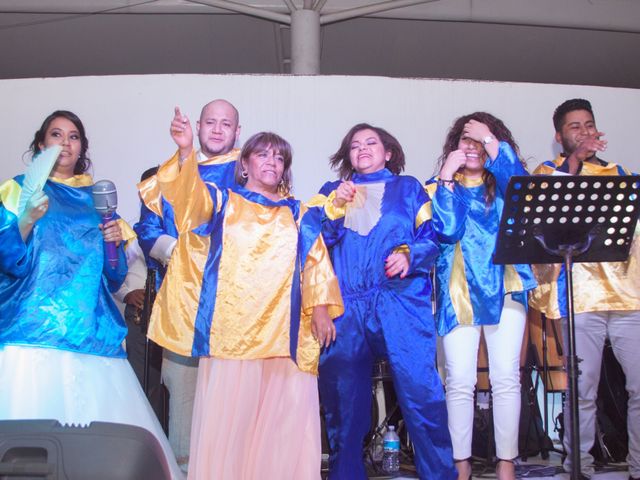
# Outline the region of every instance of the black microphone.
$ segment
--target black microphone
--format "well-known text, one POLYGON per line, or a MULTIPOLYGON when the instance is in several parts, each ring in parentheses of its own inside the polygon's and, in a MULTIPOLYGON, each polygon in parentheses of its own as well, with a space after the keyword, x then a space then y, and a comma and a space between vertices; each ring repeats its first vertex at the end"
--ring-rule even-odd
MULTIPOLYGON (((114 183, 108 180, 100 180, 93 185, 92 192, 95 209, 101 215, 103 224, 105 224, 114 218, 117 207, 117 191, 114 183)), ((105 242, 106 253, 109 264, 112 268, 116 268, 118 264, 118 258, 115 241, 105 242)))

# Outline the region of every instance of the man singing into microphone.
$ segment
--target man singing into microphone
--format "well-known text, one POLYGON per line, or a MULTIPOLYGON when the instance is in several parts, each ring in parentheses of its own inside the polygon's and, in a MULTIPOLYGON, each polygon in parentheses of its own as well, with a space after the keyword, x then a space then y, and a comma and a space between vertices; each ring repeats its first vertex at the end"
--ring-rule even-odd
MULTIPOLYGON (((576 355, 583 361, 579 364, 578 393, 580 451, 582 476, 589 479, 593 472, 593 457, 588 453, 594 444, 596 424, 596 400, 600 377, 603 348, 606 336, 610 340, 614 353, 626 376, 626 389, 629 395, 627 424, 629 436, 629 453, 627 458, 631 480, 640 480, 640 357, 640 228, 637 224, 629 258, 626 262, 579 263, 573 264, 573 282, 575 321, 576 355)), ((555 111, 553 120, 556 132, 555 138, 564 150, 555 160, 544 162, 533 173, 550 175, 563 174, 587 176, 617 175, 631 175, 629 171, 622 166, 599 159, 597 154, 606 150, 607 144, 603 133, 597 129, 590 101, 581 98, 564 101, 555 111)), ((564 291, 564 266, 559 264, 533 266, 539 285, 530 298, 530 305, 550 318, 562 318, 566 321, 567 309, 564 291)), ((568 454, 564 466, 567 471, 571 471, 570 430, 568 404, 564 404, 567 430, 564 435, 564 446, 568 454)))
MULTIPOLYGON (((198 168, 201 178, 206 181, 215 183, 220 188, 230 185, 234 182, 235 162, 241 150, 233 148, 240 134, 239 115, 237 109, 228 101, 220 99, 209 102, 203 107, 196 125, 200 146, 198 157, 199 164, 198 168)), ((166 272, 175 273, 182 271, 186 259, 178 258, 171 259, 171 270, 167 270, 178 235, 174 221, 172 206, 161 196, 155 175, 138 185, 142 201, 140 221, 134 227, 150 268, 155 268, 158 272, 157 290, 166 272)), ((162 374, 163 380, 170 394, 169 403, 169 439, 181 468, 186 472, 188 464, 190 441, 191 420, 197 375, 197 358, 184 357, 164 348, 162 374)), ((196 312, 172 311, 171 318, 163 318, 161 323, 181 322, 180 315, 195 315, 196 312)), ((176 116, 182 116, 176 107, 176 116)))

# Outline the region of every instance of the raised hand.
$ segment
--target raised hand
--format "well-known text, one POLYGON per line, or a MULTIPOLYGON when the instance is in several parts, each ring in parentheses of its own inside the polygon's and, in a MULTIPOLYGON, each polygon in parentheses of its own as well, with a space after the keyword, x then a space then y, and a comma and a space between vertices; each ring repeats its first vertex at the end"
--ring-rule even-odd
POLYGON ((481 144, 485 151, 492 159, 496 158, 499 152, 499 143, 487 125, 476 120, 471 119, 463 126, 463 135, 481 144), (484 140, 489 137, 493 138, 495 140, 487 144, 484 144, 484 140))
POLYGON ((440 179, 445 180, 453 180, 455 173, 466 165, 466 154, 462 150, 458 149, 449 153, 440 171, 439 175, 440 179))
POLYGON ((336 195, 333 201, 334 206, 338 208, 342 208, 345 204, 350 202, 354 200, 356 193, 356 189, 355 184, 351 181, 343 181, 336 190, 336 195))
POLYGON ((596 132, 592 134, 580 135, 576 137, 577 146, 573 153, 577 160, 583 161, 590 158, 598 152, 603 152, 607 149, 608 141, 600 138, 606 134, 603 132, 596 132))
POLYGON ((487 125, 483 123, 472 119, 464 125, 463 130, 463 135, 474 140, 478 142, 482 142, 487 136, 494 136, 487 125))
POLYGON ((188 117, 182 114, 179 107, 176 106, 174 110, 174 116, 171 123, 170 130, 171 137, 179 148, 180 159, 183 160, 190 154, 193 149, 193 131, 188 117))

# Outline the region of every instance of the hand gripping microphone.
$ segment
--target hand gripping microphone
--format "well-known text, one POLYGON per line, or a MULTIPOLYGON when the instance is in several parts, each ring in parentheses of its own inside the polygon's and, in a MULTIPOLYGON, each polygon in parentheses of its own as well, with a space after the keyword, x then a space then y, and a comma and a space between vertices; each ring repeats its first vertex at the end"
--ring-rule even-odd
MULTIPOLYGON (((92 194, 96 211, 101 215, 103 224, 105 224, 114 218, 117 207, 117 192, 114 183, 108 180, 100 180, 93 185, 92 190, 92 194)), ((107 257, 110 267, 115 268, 118 264, 118 257, 115 242, 105 242, 105 246, 107 257)))

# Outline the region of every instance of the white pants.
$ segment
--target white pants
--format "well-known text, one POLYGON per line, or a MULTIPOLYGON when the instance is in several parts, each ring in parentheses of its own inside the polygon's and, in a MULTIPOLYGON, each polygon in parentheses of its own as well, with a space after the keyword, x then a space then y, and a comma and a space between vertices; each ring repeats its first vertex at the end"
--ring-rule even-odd
POLYGON ((186 472, 188 468, 190 445, 191 426, 198 369, 198 358, 183 357, 164 348, 161 373, 163 382, 169 391, 169 415, 168 438, 177 460, 178 464, 182 470, 186 472))
POLYGON ((471 454, 473 421, 474 415, 474 391, 477 378, 477 357, 482 328, 486 341, 488 354, 489 372, 493 401, 494 434, 496 443, 497 458, 509 460, 518 456, 518 435, 521 400, 520 387, 520 355, 526 320, 526 312, 523 305, 512 300, 510 295, 505 298, 505 302, 499 324, 484 326, 459 326, 443 337, 446 371, 446 398, 448 413, 448 424, 452 440, 454 458, 458 460, 469 458, 471 454))
MULTIPOLYGON (((580 374, 578 378, 578 400, 580 431, 581 472, 590 477, 593 473, 593 457, 588 453, 595 442, 596 400, 600 378, 603 348, 606 336, 610 340, 615 357, 621 365, 626 377, 626 389, 629 395, 627 414, 627 425, 629 437, 629 453, 627 459, 630 477, 640 478, 640 311, 608 311, 583 313, 575 315, 576 354, 582 360, 579 364, 580 374)), ((567 398, 565 406, 565 420, 566 430, 563 441, 565 449, 568 453, 564 466, 567 471, 571 471, 570 416, 567 398)), ((565 352, 569 351, 565 333, 565 352)))

